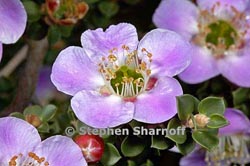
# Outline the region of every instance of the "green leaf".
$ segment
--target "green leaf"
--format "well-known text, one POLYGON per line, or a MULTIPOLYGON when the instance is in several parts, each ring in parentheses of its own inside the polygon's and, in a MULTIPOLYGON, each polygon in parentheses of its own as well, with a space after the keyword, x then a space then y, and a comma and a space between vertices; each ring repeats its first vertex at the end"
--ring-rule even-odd
POLYGON ((115 15, 119 10, 119 5, 117 3, 110 1, 102 1, 102 2, 98 4, 98 7, 102 14, 109 18, 115 15))
POLYGON ((83 0, 88 4, 93 4, 101 0, 83 0))
POLYGON ((131 120, 133 121, 129 122, 129 125, 132 127, 130 128, 140 127, 144 125, 144 124, 135 120, 131 120))
POLYGON ((49 133, 50 128, 48 123, 46 122, 42 124, 37 128, 37 130, 42 133, 49 133))
POLYGON ((165 137, 161 135, 155 135, 151 136, 151 148, 159 149, 160 150, 164 150, 168 148, 169 146, 167 143, 167 141, 165 137))
POLYGON ((43 109, 41 114, 40 117, 43 122, 51 120, 54 116, 56 114, 57 108, 55 105, 49 104, 50 105, 46 105, 43 109))
POLYGON ((4 77, 0 77, 0 92, 6 92, 10 91, 13 87, 13 85, 11 81, 12 80, 8 80, 10 79, 4 77))
POLYGON ((48 40, 51 45, 55 44, 55 43, 61 39, 61 34, 59 29, 55 26, 51 26, 49 29, 48 34, 48 40))
POLYGON ((202 114, 206 114, 204 115, 211 116, 213 114, 218 114, 223 115, 225 110, 225 104, 223 98, 213 97, 208 97, 206 98, 200 102, 198 106, 198 111, 202 114))
POLYGON ((55 135, 62 131, 62 129, 57 119, 54 119, 54 121, 53 119, 51 123, 53 123, 49 125, 50 130, 49 131, 50 134, 55 135))
POLYGON ((92 21, 95 26, 101 27, 105 27, 107 28, 109 26, 110 22, 110 18, 106 17, 106 16, 95 13, 94 13, 90 16, 92 21))
POLYGON ((121 150, 124 156, 129 157, 134 157, 142 153, 146 146, 145 142, 141 139, 135 136, 127 136, 123 141, 121 145, 121 150))
POLYGON ((241 105, 241 104, 245 102, 249 99, 250 99, 250 89, 244 88, 239 88, 233 92, 233 102, 235 106, 241 105))
POLYGON ((105 145, 104 153, 101 160, 101 163, 106 166, 111 166, 117 163, 121 158, 120 154, 119 153, 119 152, 115 146, 109 143, 108 143, 106 144, 105 145))
POLYGON ((219 142, 219 140, 217 136, 210 132, 202 131, 200 131, 196 130, 198 131, 193 131, 192 136, 192 137, 198 144, 207 149, 210 151, 211 150, 218 146, 219 142))
POLYGON ((207 127, 212 128, 220 128, 225 126, 229 124, 228 123, 227 119, 226 119, 222 116, 219 114, 213 114, 214 115, 210 116, 210 119, 208 125, 207 123, 207 127))
POLYGON ((60 34, 64 37, 70 37, 71 34, 74 27, 75 26, 59 26, 57 27, 60 32, 60 34))
POLYGON ((244 103, 246 104, 242 104, 234 107, 234 108, 239 110, 243 112, 245 115, 249 117, 250 115, 250 104, 248 107, 248 103, 244 103))
POLYGON ((128 163, 127 166, 137 166, 137 165, 134 161, 130 160, 128 160, 127 163, 128 163))
POLYGON ((168 132, 169 134, 166 135, 166 137, 179 144, 181 144, 185 142, 187 137, 185 130, 183 135, 183 133, 182 133, 180 129, 182 129, 182 127, 181 123, 177 118, 173 118, 173 120, 172 118, 168 124, 168 128, 167 126, 168 132), (175 131, 175 134, 171 134, 171 130, 175 131))
POLYGON ((191 95, 187 94, 177 97, 178 111, 178 116, 180 120, 185 121, 183 120, 188 120, 193 111, 197 109, 197 106, 199 102, 198 99, 197 99, 191 95))
POLYGON ((45 23, 35 22, 31 22, 31 23, 27 25, 26 29, 28 38, 31 39, 36 40, 40 40, 44 38, 48 33, 48 27, 45 23))
POLYGON ((25 117, 22 113, 18 112, 14 112, 10 114, 11 117, 15 117, 20 119, 25 120, 25 117))
POLYGON ((140 166, 154 166, 153 162, 148 159, 146 162, 147 163, 145 163, 140 166))
POLYGON ((71 107, 69 107, 67 111, 68 116, 71 121, 76 121, 77 120, 73 111, 71 107))
POLYGON ((187 141, 186 139, 185 143, 181 144, 178 144, 176 145, 180 152, 184 155, 186 155, 193 151, 196 145, 196 142, 191 138, 193 137, 187 137, 187 141))
POLYGON ((30 1, 24 1, 23 4, 26 10, 28 16, 28 20, 29 22, 33 22, 38 21, 41 17, 42 13, 41 12, 40 6, 34 2, 29 0, 30 1))
POLYGON ((24 111, 24 116, 32 114, 33 115, 35 115, 39 117, 39 118, 42 122, 46 122, 52 119, 56 113, 57 107, 53 105, 50 104, 48 105, 43 108, 39 107, 41 106, 35 105, 27 107, 24 111))
POLYGON ((42 108, 41 107, 37 105, 33 105, 33 106, 26 107, 23 113, 25 115, 23 116, 30 115, 30 114, 37 115, 39 118, 42 112, 42 108))

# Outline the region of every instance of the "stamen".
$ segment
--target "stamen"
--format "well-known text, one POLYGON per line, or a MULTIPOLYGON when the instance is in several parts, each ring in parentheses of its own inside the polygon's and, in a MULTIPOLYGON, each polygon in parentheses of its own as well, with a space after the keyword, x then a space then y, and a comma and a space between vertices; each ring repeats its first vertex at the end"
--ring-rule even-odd
POLYGON ((217 58, 222 58, 228 54, 228 52, 233 52, 238 50, 245 46, 245 37, 249 32, 250 24, 248 20, 249 19, 245 13, 239 11, 233 6, 230 7, 226 5, 231 12, 225 13, 228 16, 222 18, 218 17, 217 9, 221 8, 221 4, 218 2, 212 6, 210 10, 201 10, 198 21, 199 34, 195 35, 192 40, 195 44, 206 47, 212 51, 213 55, 217 58))
POLYGON ((223 163, 232 164, 239 164, 243 166, 250 161, 250 157, 248 149, 246 143, 247 138, 245 136, 241 135, 236 135, 232 136, 225 136, 220 138, 219 147, 210 152, 207 152, 206 155, 205 160, 208 165, 215 165, 222 166, 225 164, 223 163))
POLYGON ((16 155, 11 158, 9 162, 9 166, 49 166, 49 162, 47 161, 46 160, 44 157, 40 157, 34 153, 33 152, 29 152, 27 157, 22 154, 16 155))
POLYGON ((146 86, 151 74, 150 65, 152 61, 152 57, 153 55, 144 48, 142 50, 143 56, 147 56, 139 58, 136 50, 131 51, 129 47, 125 45, 122 46, 123 53, 118 53, 118 48, 111 49, 107 58, 102 57, 101 61, 98 66, 99 66, 99 71, 102 75, 105 81, 105 89, 101 88, 101 93, 106 92, 110 92, 124 98, 131 98, 135 97, 139 94, 146 90, 146 86), (108 87, 109 91, 106 91, 108 87))
POLYGON ((108 58, 111 63, 116 61, 117 59, 117 57, 115 55, 111 54, 108 56, 108 58))

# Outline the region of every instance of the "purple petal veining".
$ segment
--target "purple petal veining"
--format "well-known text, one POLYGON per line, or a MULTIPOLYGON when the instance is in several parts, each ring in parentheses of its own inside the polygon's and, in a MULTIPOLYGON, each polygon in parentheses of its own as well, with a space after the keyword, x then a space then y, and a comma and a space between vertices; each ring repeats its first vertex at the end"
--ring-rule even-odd
POLYGON ((175 79, 171 78, 184 70, 190 63, 190 56, 185 56, 191 51, 190 44, 182 37, 176 33, 168 30, 158 29, 153 30, 146 34, 139 43, 136 30, 133 25, 126 23, 121 23, 117 25, 112 25, 105 31, 102 29, 90 30, 84 31, 81 38, 82 48, 74 47, 68 47, 60 53, 53 66, 51 77, 52 81, 58 90, 73 96, 71 103, 73 110, 78 118, 83 122, 93 127, 100 128, 115 127, 135 119, 142 122, 151 123, 157 123, 166 121, 172 117, 177 113, 176 104, 176 96, 181 95, 182 91, 180 84, 175 79))

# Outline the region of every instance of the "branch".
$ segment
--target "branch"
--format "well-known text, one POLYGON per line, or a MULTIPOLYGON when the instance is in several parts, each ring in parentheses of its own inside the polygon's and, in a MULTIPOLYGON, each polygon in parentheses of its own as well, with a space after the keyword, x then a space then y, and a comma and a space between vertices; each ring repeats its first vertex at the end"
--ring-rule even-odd
POLYGON ((29 40, 28 41, 28 47, 29 45, 27 59, 24 67, 22 70, 19 75, 17 88, 16 90, 16 94, 13 100, 9 106, 3 111, 3 115, 6 116, 13 112, 22 112, 29 104, 36 87, 39 71, 40 67, 42 66, 43 60, 48 49, 48 42, 47 38, 45 38, 39 41, 29 40))
POLYGON ((8 77, 24 60, 26 59, 28 50, 28 46, 26 45, 22 47, 16 54, 0 72, 0 78, 1 76, 8 77))

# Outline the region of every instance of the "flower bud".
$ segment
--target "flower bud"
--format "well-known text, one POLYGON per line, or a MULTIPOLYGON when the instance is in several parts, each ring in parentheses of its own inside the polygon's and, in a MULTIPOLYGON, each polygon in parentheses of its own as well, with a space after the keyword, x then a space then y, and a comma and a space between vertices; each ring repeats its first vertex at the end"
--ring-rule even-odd
MULTIPOLYGON (((197 127, 204 128, 208 123, 210 119, 210 118, 203 114, 196 114, 195 116, 194 114, 194 119, 197 125, 197 127)), ((191 118, 188 122, 187 126, 191 128, 194 128, 193 120, 191 118)))
POLYGON ((97 135, 79 135, 77 136, 76 136, 74 140, 75 140, 76 144, 80 147, 87 162, 96 162, 100 161, 104 152, 104 142, 102 138, 97 135))
POLYGON ((39 127, 41 124, 42 123, 40 119, 37 115, 31 114, 29 114, 25 116, 25 120, 29 123, 35 127, 39 127))

